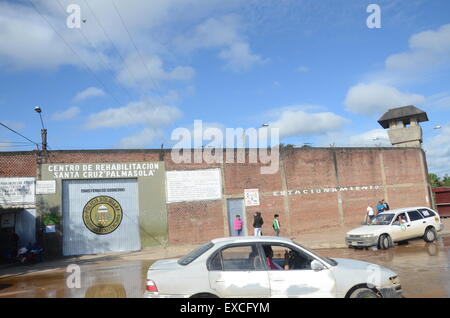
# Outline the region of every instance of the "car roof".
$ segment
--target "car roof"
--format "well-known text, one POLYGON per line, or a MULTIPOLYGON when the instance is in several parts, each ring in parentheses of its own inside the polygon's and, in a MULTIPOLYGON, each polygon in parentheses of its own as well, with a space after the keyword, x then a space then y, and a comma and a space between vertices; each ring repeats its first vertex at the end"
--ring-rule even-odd
POLYGON ((411 211, 414 210, 427 208, 425 209, 430 209, 432 208, 421 206, 417 206, 413 207, 409 207, 394 209, 386 211, 385 211, 379 214, 399 213, 411 211))
POLYGON ((211 240, 212 243, 217 244, 241 243, 260 242, 265 241, 263 242, 267 242, 269 241, 275 243, 292 243, 292 240, 288 238, 283 237, 269 236, 235 236, 233 237, 228 237, 218 238, 211 240))

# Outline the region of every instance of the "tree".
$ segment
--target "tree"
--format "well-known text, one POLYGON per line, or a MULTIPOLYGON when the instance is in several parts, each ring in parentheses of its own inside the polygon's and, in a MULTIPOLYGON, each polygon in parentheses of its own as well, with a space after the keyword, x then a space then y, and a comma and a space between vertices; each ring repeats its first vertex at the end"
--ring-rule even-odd
POLYGON ((433 189, 442 186, 441 182, 436 174, 432 173, 429 174, 429 179, 431 186, 433 189))

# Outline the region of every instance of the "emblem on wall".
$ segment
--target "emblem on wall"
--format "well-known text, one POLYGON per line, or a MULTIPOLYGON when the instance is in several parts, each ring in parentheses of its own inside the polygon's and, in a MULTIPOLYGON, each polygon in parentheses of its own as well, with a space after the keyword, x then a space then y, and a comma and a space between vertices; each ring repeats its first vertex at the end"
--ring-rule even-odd
POLYGON ((86 227, 92 232, 96 234, 102 235, 109 234, 116 230, 119 226, 122 220, 123 214, 122 209, 120 205, 114 198, 107 196, 97 196, 88 201, 83 210, 83 220, 86 227))

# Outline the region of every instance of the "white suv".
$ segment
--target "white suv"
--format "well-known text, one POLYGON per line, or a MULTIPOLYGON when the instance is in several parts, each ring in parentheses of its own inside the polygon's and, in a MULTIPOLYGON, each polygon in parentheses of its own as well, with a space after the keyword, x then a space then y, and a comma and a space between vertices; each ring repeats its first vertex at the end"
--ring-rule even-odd
POLYGON ((437 232, 442 230, 443 225, 437 212, 427 207, 411 207, 387 211, 379 214, 367 225, 348 231, 345 240, 348 247, 367 247, 376 246, 381 249, 387 249, 393 246, 395 242, 405 241, 410 239, 422 237, 426 242, 434 242, 437 238, 437 232))

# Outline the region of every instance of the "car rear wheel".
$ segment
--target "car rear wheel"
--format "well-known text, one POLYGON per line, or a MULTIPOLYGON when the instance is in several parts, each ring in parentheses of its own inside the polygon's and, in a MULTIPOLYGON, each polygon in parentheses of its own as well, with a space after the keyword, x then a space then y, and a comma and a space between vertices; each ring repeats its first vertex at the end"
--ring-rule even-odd
POLYGON ((381 236, 380 235, 379 244, 379 248, 385 250, 386 250, 393 246, 392 240, 389 235, 385 234, 381 236))
POLYGON ((350 295, 350 298, 379 298, 379 297, 376 292, 370 289, 366 288, 360 288, 356 290, 350 295))
POLYGON ((437 237, 437 234, 434 228, 430 227, 431 228, 427 228, 424 234, 423 238, 426 242, 430 243, 435 241, 437 237))

